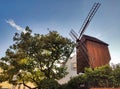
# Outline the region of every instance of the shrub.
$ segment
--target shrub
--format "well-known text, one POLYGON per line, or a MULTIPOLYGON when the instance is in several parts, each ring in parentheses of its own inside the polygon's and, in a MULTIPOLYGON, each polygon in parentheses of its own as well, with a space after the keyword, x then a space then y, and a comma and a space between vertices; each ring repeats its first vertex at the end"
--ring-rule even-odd
POLYGON ((86 87, 87 80, 87 76, 84 74, 82 74, 76 77, 71 78, 71 79, 68 83, 66 89, 75 89, 79 88, 81 84, 84 84, 86 87))
POLYGON ((59 83, 53 79, 43 79, 41 82, 40 87, 41 85, 41 89, 59 89, 60 85, 61 84, 57 84, 59 83))

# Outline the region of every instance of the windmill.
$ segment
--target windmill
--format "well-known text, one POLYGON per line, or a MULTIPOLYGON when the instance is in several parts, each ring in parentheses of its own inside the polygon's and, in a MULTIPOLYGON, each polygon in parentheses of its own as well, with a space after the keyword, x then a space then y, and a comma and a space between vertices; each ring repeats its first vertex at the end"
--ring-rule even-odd
POLYGON ((94 6, 93 4, 92 8, 88 14, 81 28, 78 33, 79 33, 79 37, 78 35, 73 29, 70 31, 70 35, 75 41, 76 39, 76 44, 77 44, 76 48, 77 60, 77 73, 84 72, 84 68, 87 67, 92 67, 92 68, 104 65, 109 63, 110 57, 110 55, 108 49, 108 44, 96 38, 90 36, 84 35, 83 34, 88 26, 90 22, 94 16, 101 4, 99 3, 94 3, 94 6), (98 58, 98 56, 106 56, 102 58, 98 58), (103 52, 104 48, 103 50, 104 47, 106 49, 105 53, 103 52))

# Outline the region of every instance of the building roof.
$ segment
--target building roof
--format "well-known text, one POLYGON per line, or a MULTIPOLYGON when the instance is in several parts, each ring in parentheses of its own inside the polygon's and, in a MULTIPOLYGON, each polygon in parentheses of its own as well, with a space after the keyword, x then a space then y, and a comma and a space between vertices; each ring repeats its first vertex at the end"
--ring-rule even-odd
POLYGON ((103 44, 108 46, 108 44, 102 41, 97 38, 90 36, 86 35, 83 35, 81 39, 83 42, 87 41, 87 40, 99 43, 103 44))

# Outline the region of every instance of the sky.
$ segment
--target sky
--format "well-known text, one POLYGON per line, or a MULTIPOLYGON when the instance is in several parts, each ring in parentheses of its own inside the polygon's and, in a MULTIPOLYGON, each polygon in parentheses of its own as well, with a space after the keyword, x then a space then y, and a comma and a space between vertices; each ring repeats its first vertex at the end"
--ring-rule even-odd
POLYGON ((93 18, 91 22, 87 28, 84 34, 99 38, 101 40, 109 44, 109 48, 111 57, 111 63, 115 64, 120 63, 120 19, 119 21, 120 15, 120 0, 0 0, 0 57, 4 57, 6 49, 10 47, 9 46, 13 44, 13 37, 15 32, 19 33, 23 31, 24 32, 25 27, 28 26, 32 29, 33 33, 45 34, 49 33, 47 29, 58 31, 62 36, 70 38, 72 41, 72 39, 69 35, 70 30, 73 29, 77 34, 78 33, 83 23, 94 3, 97 2, 101 3, 100 7, 93 18))

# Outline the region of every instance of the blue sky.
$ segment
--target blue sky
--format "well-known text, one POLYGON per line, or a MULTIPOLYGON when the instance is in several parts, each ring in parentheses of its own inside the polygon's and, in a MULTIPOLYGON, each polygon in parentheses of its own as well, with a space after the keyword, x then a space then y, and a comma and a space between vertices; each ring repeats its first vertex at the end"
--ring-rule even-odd
POLYGON ((33 33, 45 34, 48 33, 47 27, 48 29, 58 31, 60 34, 66 37, 70 38, 69 33, 71 29, 73 29, 78 33, 79 30, 83 22, 92 6, 94 2, 100 2, 101 6, 93 18, 90 24, 85 32, 85 34, 96 37, 104 41, 109 44, 109 48, 111 56, 111 62, 114 63, 119 63, 120 57, 120 19, 119 21, 120 15, 120 0, 0 0, 0 57, 4 56, 6 49, 12 44, 13 44, 12 38, 13 38, 15 32, 19 32, 23 31, 26 26, 28 26, 32 29, 33 33))

